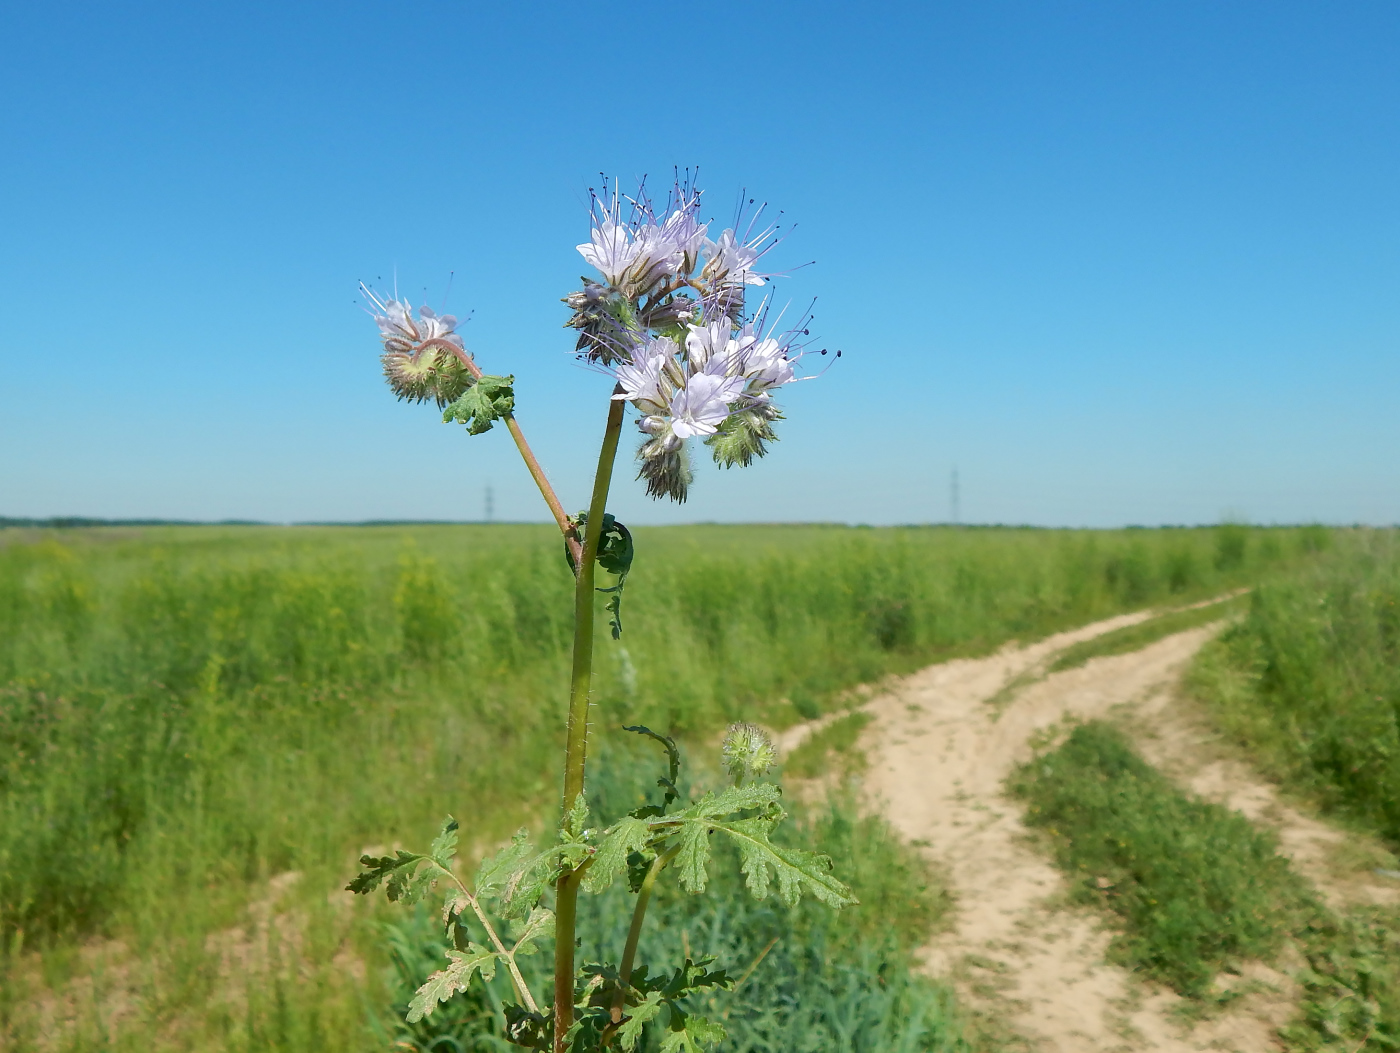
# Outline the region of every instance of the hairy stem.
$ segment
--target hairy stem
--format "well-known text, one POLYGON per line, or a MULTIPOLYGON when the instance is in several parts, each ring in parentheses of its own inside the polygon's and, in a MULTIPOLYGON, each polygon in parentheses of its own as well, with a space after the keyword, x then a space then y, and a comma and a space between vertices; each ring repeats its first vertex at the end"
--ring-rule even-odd
POLYGON ((656 857, 649 868, 639 890, 619 970, 619 982, 611 1010, 611 1018, 613 1025, 620 1022, 625 1003, 626 990, 629 983, 644 918, 654 884, 661 870, 679 852, 679 845, 656 857))
MULTIPOLYGON (((581 564, 582 547, 558 497, 529 445, 517 420, 512 413, 506 416, 506 423, 518 450, 568 545, 576 566, 581 564)), ((447 340, 433 339, 424 342, 422 347, 436 347, 451 351, 476 381, 484 374, 470 353, 447 340)))
MULTIPOLYGON (((596 558, 625 407, 625 400, 612 399, 600 452, 582 548, 577 564, 573 661, 568 717, 562 815, 567 817, 584 788, 594 632, 596 558)), ((556 940, 554 1008, 556 1053, 564 1053, 564 1037, 573 1021, 574 938, 578 889, 577 870, 560 876, 556 898, 556 940)))

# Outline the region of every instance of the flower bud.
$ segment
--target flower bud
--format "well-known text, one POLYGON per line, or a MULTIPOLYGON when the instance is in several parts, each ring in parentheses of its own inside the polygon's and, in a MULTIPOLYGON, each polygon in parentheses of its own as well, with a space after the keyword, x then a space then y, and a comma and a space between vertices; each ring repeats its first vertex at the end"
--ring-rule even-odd
POLYGON ((748 723, 734 723, 729 728, 722 746, 722 759, 726 772, 734 779, 736 787, 750 779, 762 776, 777 762, 776 749, 766 733, 758 726, 748 723))

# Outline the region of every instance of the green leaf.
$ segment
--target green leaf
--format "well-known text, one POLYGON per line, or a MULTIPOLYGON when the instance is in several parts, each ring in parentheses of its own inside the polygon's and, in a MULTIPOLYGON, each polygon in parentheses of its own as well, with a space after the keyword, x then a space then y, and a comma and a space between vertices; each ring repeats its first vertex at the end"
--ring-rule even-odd
POLYGON ((429 855, 433 861, 445 870, 450 871, 457 850, 459 824, 453 817, 448 816, 438 837, 433 841, 429 851, 429 855))
POLYGON ((651 992, 644 1001, 630 1009, 628 1017, 618 1029, 616 1036, 622 1048, 627 1051, 633 1049, 643 1032, 645 1024, 656 1017, 662 1007, 663 997, 660 992, 651 992))
POLYGON ((702 821, 693 821, 685 823, 680 832, 680 848, 675 861, 681 887, 692 893, 701 893, 706 890, 708 878, 706 867, 710 856, 709 839, 710 826, 702 821))
POLYGON ((597 893, 607 888, 618 874, 627 868, 629 855, 644 848, 654 834, 654 828, 647 821, 628 815, 605 832, 597 847, 591 867, 583 877, 583 888, 592 893, 597 893))
MULTIPOLYGON (((667 792, 661 809, 662 814, 680 795, 676 782, 679 776, 680 760, 678 747, 671 737, 661 735, 642 725, 624 726, 624 731, 645 735, 659 742, 667 752, 668 764, 668 775, 658 780, 658 785, 667 792)), ((638 811, 631 814, 637 815, 638 811)))
POLYGON ((561 827, 561 838, 568 842, 575 843, 582 842, 585 838, 585 832, 590 810, 585 795, 581 792, 575 798, 561 827))
POLYGON ((521 1006, 508 1004, 503 1007, 506 1020, 506 1037, 511 1043, 528 1048, 541 1049, 549 1049, 552 1038, 552 1014, 531 1012, 521 1006))
POLYGON ((447 968, 434 974, 419 988, 410 1003, 406 1019, 410 1023, 416 1023, 433 1010, 438 1003, 447 1001, 457 991, 465 991, 473 974, 479 972, 484 980, 489 981, 494 977, 497 953, 472 943, 466 951, 449 950, 447 954, 451 962, 447 968))
MULTIPOLYGON (((620 617, 620 606, 622 594, 634 558, 634 544, 630 531, 611 514, 605 513, 599 540, 596 561, 603 570, 616 576, 617 580, 612 587, 600 587, 596 591, 610 595, 604 609, 609 613, 612 639, 620 639, 622 628, 620 617)), ((580 541, 584 537, 589 513, 583 511, 571 518, 580 541)), ((571 569, 576 572, 572 550, 565 541, 565 555, 571 569)))
POLYGON ((528 838, 528 832, 523 828, 513 837, 512 842, 494 856, 483 860, 476 875, 475 890, 478 898, 498 902, 504 917, 511 919, 523 918, 534 908, 554 873, 557 847, 538 852, 528 838))
POLYGON ((667 980, 663 976, 648 980, 648 989, 661 990, 667 1000, 677 1000, 695 992, 715 988, 727 989, 733 986, 733 981, 724 970, 711 971, 709 967, 717 960, 711 956, 696 960, 686 959, 667 980))
POLYGON ((374 891, 384 882, 388 881, 388 895, 391 900, 397 900, 403 893, 417 864, 425 856, 400 850, 393 856, 376 857, 364 854, 360 859, 360 866, 367 868, 345 887, 356 894, 368 894, 374 891))
POLYGON ((681 812, 652 821, 654 825, 679 825, 679 850, 676 861, 681 886, 688 891, 697 893, 705 891, 708 879, 706 868, 710 855, 709 834, 713 821, 737 812, 757 808, 774 808, 781 793, 780 789, 769 783, 756 782, 742 787, 729 787, 717 793, 712 791, 681 812))
POLYGON ((781 791, 772 784, 759 782, 709 793, 682 812, 651 821, 654 826, 679 826, 679 850, 676 861, 681 886, 690 892, 703 892, 707 884, 706 868, 710 854, 709 837, 713 830, 728 835, 740 849, 742 869, 750 892, 759 900, 768 896, 772 879, 776 877, 780 895, 788 904, 795 904, 805 890, 834 908, 857 902, 848 887, 829 874, 831 863, 827 856, 773 845, 769 839, 771 831, 785 815, 778 803, 781 791), (745 818, 729 818, 737 813, 757 810, 762 814, 745 818))
POLYGON ((400 850, 394 856, 374 857, 367 855, 361 857, 360 864, 368 869, 360 874, 347 885, 347 889, 358 894, 368 894, 384 883, 389 900, 412 905, 433 889, 441 877, 451 878, 451 873, 427 856, 400 850))
POLYGON ((728 1036, 722 1025, 699 1016, 687 1014, 683 1015, 673 1014, 672 1029, 661 1044, 660 1053, 705 1053, 706 1048, 714 1048, 728 1036))
POLYGON ((738 845, 741 856, 741 870, 746 876, 746 883, 752 895, 759 900, 767 897, 770 885, 770 869, 777 880, 780 897, 789 905, 797 904, 805 890, 830 907, 839 908, 859 902, 848 887, 830 875, 831 861, 826 855, 773 845, 768 837, 777 820, 761 817, 714 823, 714 829, 726 834, 738 845))
POLYGON ((482 375, 477 382, 447 407, 443 416, 444 423, 455 421, 468 425, 469 434, 481 434, 491 429, 495 420, 508 417, 514 410, 513 376, 503 376, 482 375))
POLYGON ((533 945, 536 939, 553 937, 555 930, 555 917, 552 911, 545 908, 537 907, 532 910, 519 935, 511 952, 512 957, 536 953, 538 949, 533 945))

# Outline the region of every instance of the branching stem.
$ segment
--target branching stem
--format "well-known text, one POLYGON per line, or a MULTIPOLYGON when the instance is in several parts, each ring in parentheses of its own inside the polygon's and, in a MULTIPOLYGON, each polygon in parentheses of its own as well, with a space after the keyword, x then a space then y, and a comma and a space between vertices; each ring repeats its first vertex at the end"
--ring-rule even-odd
MULTIPOLYGON (((518 422, 512 413, 506 416, 506 424, 518 450, 568 545, 576 566, 581 565, 582 547, 561 502, 529 445, 518 422)), ((449 341, 441 339, 431 339, 418 346, 422 348, 435 347, 451 351, 475 380, 480 380, 483 374, 470 353, 449 341)))
POLYGON ((518 969, 513 950, 508 951, 500 937, 492 925, 477 899, 457 876, 448 871, 464 897, 478 918, 495 950, 502 956, 506 963, 518 993, 532 1013, 538 1013, 538 1006, 532 993, 518 969))
MULTIPOLYGON (((612 398, 600 452, 581 553, 576 560, 575 623, 572 672, 568 716, 562 814, 567 817, 584 788, 594 633, 596 559, 625 408, 625 400, 612 398)), ((573 1020, 574 938, 579 871, 569 871, 560 876, 556 889, 556 942, 554 988, 555 1052, 563 1053, 565 1037, 573 1020)))
POLYGON ((612 1024, 620 1023, 625 1003, 625 996, 634 964, 637 947, 652 889, 661 870, 679 851, 680 846, 676 846, 657 856, 649 868, 639 889, 618 975, 618 986, 611 1009, 612 1024))

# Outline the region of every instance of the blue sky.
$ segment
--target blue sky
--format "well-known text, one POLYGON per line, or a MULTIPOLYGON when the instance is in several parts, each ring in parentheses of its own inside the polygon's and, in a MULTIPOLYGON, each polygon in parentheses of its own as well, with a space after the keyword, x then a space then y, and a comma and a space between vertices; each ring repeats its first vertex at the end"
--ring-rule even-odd
POLYGON ((354 302, 357 278, 378 279, 472 318, 463 333, 486 370, 516 374, 519 417, 569 506, 583 505, 610 384, 573 364, 560 297, 578 283, 588 187, 605 171, 627 180, 698 164, 712 214, 723 220, 743 186, 798 226, 771 259, 799 269, 778 291, 798 304, 818 296, 814 333, 845 356, 823 379, 788 390, 780 444, 749 471, 702 471, 687 506, 649 503, 625 470, 612 507, 630 522, 733 520, 939 521, 949 517, 949 472, 958 467, 964 521, 1104 525, 1218 521, 1400 522, 1400 6, 1390 2, 990 2, 975 3, 507 4, 447 3, 11 5, 0 50, 0 292, 0 514, 278 519, 479 518, 489 484, 498 518, 543 519, 543 509, 503 432, 471 439, 426 408, 396 404, 379 377, 374 326, 354 302))

